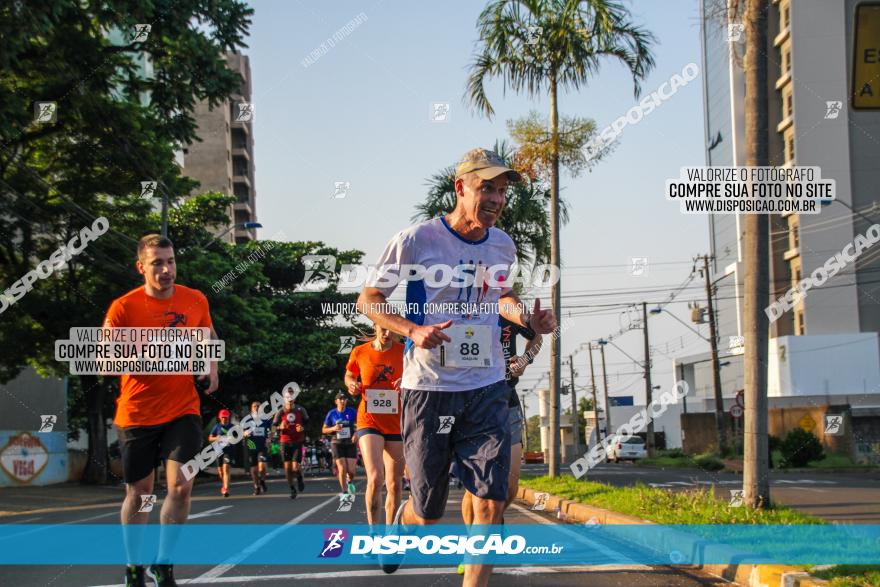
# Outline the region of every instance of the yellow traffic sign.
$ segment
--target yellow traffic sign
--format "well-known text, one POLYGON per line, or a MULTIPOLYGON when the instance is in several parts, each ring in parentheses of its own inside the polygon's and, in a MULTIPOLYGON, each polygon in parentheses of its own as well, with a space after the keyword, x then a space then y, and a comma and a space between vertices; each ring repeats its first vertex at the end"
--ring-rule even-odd
POLYGON ((852 107, 856 109, 869 109, 880 108, 880 4, 862 4, 857 7, 855 25, 855 37, 853 61, 854 70, 853 77, 852 107))
POLYGON ((804 415, 799 421, 799 425, 804 431, 808 432, 812 432, 816 425, 813 419, 808 415, 804 415))

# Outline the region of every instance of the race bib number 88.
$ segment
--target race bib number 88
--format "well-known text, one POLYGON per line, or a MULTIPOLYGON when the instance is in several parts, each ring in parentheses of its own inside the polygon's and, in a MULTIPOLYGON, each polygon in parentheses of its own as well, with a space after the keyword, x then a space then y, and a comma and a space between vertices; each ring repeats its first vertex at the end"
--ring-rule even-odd
POLYGON ((493 366, 491 332, 491 326, 481 325, 454 325, 445 330, 452 340, 448 343, 441 346, 441 365, 460 368, 477 367, 484 368, 493 366))

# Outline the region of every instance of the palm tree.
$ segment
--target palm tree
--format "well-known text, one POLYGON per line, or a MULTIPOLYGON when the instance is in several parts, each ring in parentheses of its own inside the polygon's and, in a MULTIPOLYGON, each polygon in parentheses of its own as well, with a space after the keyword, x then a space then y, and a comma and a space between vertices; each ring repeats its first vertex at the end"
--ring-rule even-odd
MULTIPOLYGON (((502 214, 496 225, 510 236, 515 243, 518 262, 522 265, 535 265, 548 262, 550 258, 550 220, 548 210, 550 191, 536 179, 527 177, 527 180, 510 186, 502 214)), ((429 190, 426 199, 416 206, 416 213, 412 216, 412 221, 427 220, 450 212, 455 208, 456 200, 454 185, 454 166, 449 166, 435 173, 428 181, 429 190)), ((506 141, 496 141, 493 149, 508 166, 515 167, 515 156, 506 141)), ((567 208, 563 200, 562 207, 562 222, 566 223, 568 219, 567 208)))
MULTIPOLYGON (((622 5, 611 0, 492 0, 478 18, 479 43, 467 84, 467 99, 478 112, 490 117, 495 113, 483 86, 489 78, 501 77, 505 87, 537 98, 548 89, 550 101, 551 161, 550 170, 551 264, 560 268, 559 135, 558 93, 560 88, 577 90, 597 74, 603 58, 609 57, 622 62, 631 70, 636 98, 640 95, 641 84, 655 63, 648 48, 654 40, 653 35, 630 22, 629 13, 622 5)), ((551 340, 550 427, 551 434, 549 472, 551 478, 559 473, 559 435, 558 431, 561 357, 561 339, 558 332, 551 340)), ((552 288, 552 307, 558 318, 561 308, 561 279, 552 288)))

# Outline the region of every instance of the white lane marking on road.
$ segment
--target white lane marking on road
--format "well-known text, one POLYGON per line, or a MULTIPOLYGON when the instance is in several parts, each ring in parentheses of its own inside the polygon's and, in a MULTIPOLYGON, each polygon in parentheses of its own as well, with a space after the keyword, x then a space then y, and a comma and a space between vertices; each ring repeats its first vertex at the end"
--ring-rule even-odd
POLYGON ((240 553, 207 571, 196 579, 196 581, 201 581, 218 578, 233 568, 252 553, 256 551, 290 526, 297 524, 322 508, 334 502, 338 501, 338 496, 335 495, 290 520, 281 526, 269 532, 246 548, 240 553))
MULTIPOLYGON (((389 576, 379 569, 346 571, 288 574, 282 574, 251 576, 231 576, 210 578, 176 579, 178 584, 195 584, 244 583, 266 581, 293 580, 300 579, 317 581, 323 579, 340 579, 364 577, 385 577, 389 576)), ((613 565, 538 566, 516 567, 495 567, 492 574, 505 575, 527 575, 592 572, 612 572, 629 571, 636 572, 645 570, 644 565, 613 565)), ((449 566, 439 567, 401 568, 396 572, 395 576, 409 576, 456 575, 456 569, 449 566)), ((116 583, 115 585, 102 585, 93 587, 125 587, 116 583)))
POLYGON ((223 510, 229 509, 234 506, 229 505, 225 505, 227 506, 222 506, 202 512, 194 514, 190 514, 187 519, 189 520, 202 518, 220 515, 223 510))
POLYGON ((21 520, 16 520, 11 523, 22 524, 38 520, 45 519, 42 517, 37 517, 33 518, 29 518, 21 520))
POLYGON ((823 480, 803 479, 798 480, 781 480, 771 481, 771 485, 778 484, 818 484, 833 485, 837 485, 838 483, 834 481, 823 480))
MULTIPOLYGON (((557 526, 559 530, 571 537, 575 540, 605 555, 611 560, 615 560, 619 559, 621 555, 593 540, 589 540, 582 536, 566 528, 564 524, 555 523, 523 507, 516 503, 512 503, 510 507, 514 508, 541 523, 557 526)), ((640 565, 626 557, 627 562, 626 566, 633 566, 643 570, 652 568, 646 565, 640 565)))

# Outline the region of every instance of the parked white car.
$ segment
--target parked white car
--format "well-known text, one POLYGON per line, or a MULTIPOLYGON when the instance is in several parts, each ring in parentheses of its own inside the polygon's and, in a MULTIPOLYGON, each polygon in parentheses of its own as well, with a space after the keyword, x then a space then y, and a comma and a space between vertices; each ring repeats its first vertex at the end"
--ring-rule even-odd
POLYGON ((647 453, 644 440, 637 436, 633 436, 623 441, 618 436, 608 447, 606 454, 607 460, 615 463, 621 460, 634 460, 647 457, 647 453))

